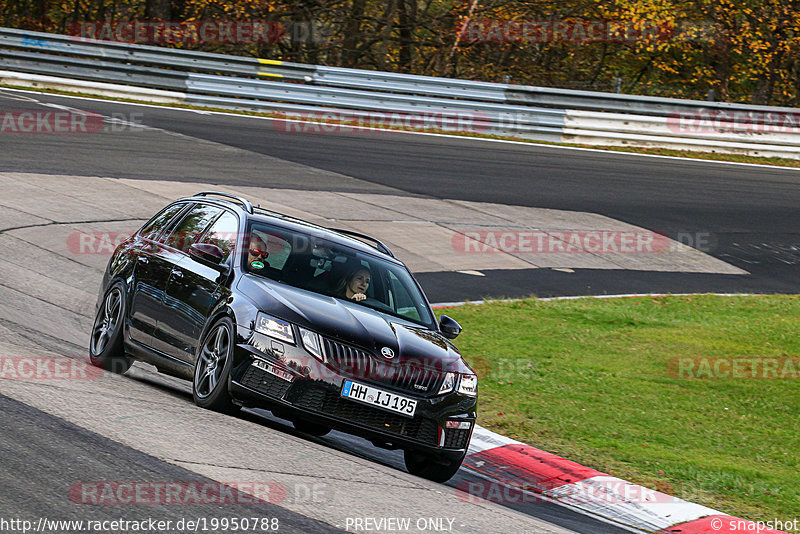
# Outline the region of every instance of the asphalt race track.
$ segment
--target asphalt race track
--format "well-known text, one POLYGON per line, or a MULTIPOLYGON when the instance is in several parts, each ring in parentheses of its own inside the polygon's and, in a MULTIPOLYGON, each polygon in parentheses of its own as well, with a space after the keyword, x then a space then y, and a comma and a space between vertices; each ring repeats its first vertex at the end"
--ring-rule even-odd
MULTIPOLYGON (((314 128, 306 134, 277 121, 116 104, 38 95, 35 99, 121 117, 176 135, 227 147, 227 158, 220 158, 219 151, 204 151, 201 143, 189 154, 144 140, 129 144, 126 135, 92 135, 66 143, 57 136, 4 135, 3 170, 60 174, 211 182, 221 184, 320 190, 379 192, 589 212, 600 214, 676 238, 689 245, 702 242, 711 255, 747 271, 747 276, 710 275, 699 273, 604 272, 593 269, 568 273, 534 270, 526 272, 487 269, 482 280, 465 282, 459 273, 425 274, 418 276, 433 302, 494 297, 542 296, 644 292, 734 292, 795 293, 800 291, 800 223, 796 214, 800 199, 800 171, 616 154, 375 131, 323 133, 314 128), (297 163, 297 173, 271 172, 274 163, 297 163)), ((31 109, 31 103, 0 98, 4 109, 31 109)))
MULTIPOLYGON (((546 258, 532 267, 515 256, 493 263, 481 257, 451 269, 422 268, 416 275, 434 303, 479 298, 653 292, 798 292, 800 171, 707 163, 387 132, 290 132, 276 121, 121 104, 0 90, 0 111, 76 108, 115 119, 94 134, 0 134, 0 343, 0 357, 84 359, 97 289, 107 255, 70 255, 65 243, 75 231, 133 230, 167 200, 213 184, 303 213, 320 213, 328 221, 337 219, 331 196, 365 211, 348 222, 389 230, 396 217, 440 233, 447 244, 452 227, 413 211, 415 203, 465 218, 495 210, 503 213, 505 227, 513 227, 515 213, 529 221, 552 213, 583 229, 597 223, 649 229, 683 242, 702 235, 704 246, 672 265, 632 261, 629 268, 607 268, 608 258, 546 258)), ((472 503, 455 489, 475 477, 464 469, 447 485, 436 485, 406 474, 399 454, 374 448, 366 441, 336 433, 317 439, 295 432, 291 426, 267 413, 245 412, 235 419, 194 407, 186 385, 138 365, 125 378, 105 374, 92 380, 0 380, 0 451, 0 509, 6 516, 81 519, 253 515, 280 518, 282 532, 318 532, 346 528, 347 516, 457 517, 453 532, 566 532, 617 533, 623 530, 546 503, 472 503), (90 506, 69 500, 69 488, 81 481, 273 482, 287 491, 275 502, 224 507, 205 505, 90 506)), ((389 236, 411 255, 410 265, 425 265, 427 251, 408 245, 408 235, 389 236)))
MULTIPOLYGON (((64 495, 70 495, 71 479, 63 474, 79 471, 85 481, 181 481, 195 483, 199 487, 212 481, 194 473, 152 457, 0 395, 0 424, 4 430, 0 437, 4 460, 0 466, 0 508, 7 514, 12 511, 19 517, 48 517, 61 520, 84 520, 91 514, 91 519, 99 521, 121 519, 134 521, 143 519, 141 512, 122 503, 99 507, 90 514, 78 506, 64 507, 64 495), (52 465, 51 459, 62 459, 61 465, 52 465)), ((342 532, 326 524, 310 519, 269 502, 250 504, 236 494, 232 500, 242 500, 236 511, 244 517, 264 517, 278 519, 282 532, 306 533, 311 532, 342 532)), ((184 517, 224 517, 230 513, 225 504, 164 504, 149 505, 147 514, 160 520, 177 522, 184 517)))

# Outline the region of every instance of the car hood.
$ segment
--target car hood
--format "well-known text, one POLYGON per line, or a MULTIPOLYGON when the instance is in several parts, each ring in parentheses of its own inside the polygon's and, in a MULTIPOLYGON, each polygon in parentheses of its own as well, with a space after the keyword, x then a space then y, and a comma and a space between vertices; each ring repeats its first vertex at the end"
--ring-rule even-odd
POLYGON ((410 361, 443 370, 469 373, 469 368, 464 364, 458 351, 452 343, 438 332, 365 306, 275 282, 254 275, 244 274, 236 287, 251 298, 261 311, 303 327, 327 337, 370 350, 374 354, 380 354, 381 349, 388 347, 395 355, 394 362, 401 364, 410 361))

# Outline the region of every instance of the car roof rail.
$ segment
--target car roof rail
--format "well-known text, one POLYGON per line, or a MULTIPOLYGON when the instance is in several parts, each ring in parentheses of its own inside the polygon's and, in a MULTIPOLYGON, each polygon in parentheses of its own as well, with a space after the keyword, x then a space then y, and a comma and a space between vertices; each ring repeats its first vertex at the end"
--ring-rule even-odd
POLYGON ((215 191, 202 191, 192 196, 195 197, 206 197, 212 195, 218 196, 234 200, 241 204, 244 208, 249 214, 253 214, 253 207, 251 203, 246 199, 240 196, 228 193, 215 191))
POLYGON ((318 226, 318 225, 297 217, 289 215, 262 207, 259 205, 255 207, 255 213, 271 216, 278 217, 312 226, 318 226))
POLYGON ((280 217, 288 220, 293 221, 309 226, 322 229, 330 230, 346 236, 352 237, 366 241, 377 250, 393 258, 396 258, 392 251, 383 243, 377 239, 368 235, 350 230, 337 228, 324 227, 299 218, 272 210, 258 206, 254 209, 256 213, 280 217))
POLYGON ((360 240, 365 240, 371 243, 374 248, 387 255, 395 259, 395 257, 391 250, 383 243, 379 240, 368 235, 350 230, 337 228, 328 228, 328 229, 350 237, 354 237, 360 240))

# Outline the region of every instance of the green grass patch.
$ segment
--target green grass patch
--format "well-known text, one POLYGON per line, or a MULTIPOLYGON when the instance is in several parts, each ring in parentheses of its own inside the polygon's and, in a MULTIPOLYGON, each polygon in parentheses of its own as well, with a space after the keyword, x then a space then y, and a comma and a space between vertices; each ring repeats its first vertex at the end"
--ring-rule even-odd
POLYGON ((457 344, 479 375, 479 425, 619 477, 750 520, 793 519, 800 509, 800 443, 797 420, 800 409, 800 379, 797 366, 800 350, 800 296, 725 297, 706 295, 546 301, 534 299, 457 307, 443 310, 465 326, 457 344), (679 367, 676 358, 692 358, 693 367, 679 367), (776 374, 763 368, 772 362, 780 362, 776 374), (793 362, 793 369, 783 367, 786 361, 793 362))
MULTIPOLYGON (((734 154, 715 152, 703 152, 669 149, 626 146, 602 146, 532 140, 508 136, 491 135, 472 132, 457 132, 427 128, 423 129, 409 128, 387 124, 378 129, 405 131, 511 141, 545 145, 602 150, 607 151, 655 155, 693 159, 755 164, 800 168, 800 159, 753 156, 742 154, 734 154)), ((138 103, 163 107, 209 111, 242 115, 272 118, 287 118, 286 114, 273 112, 262 112, 173 103, 159 103, 138 99, 101 96, 89 93, 69 91, 40 87, 34 88, 0 83, 0 87, 68 96, 99 99, 127 103, 138 103)), ((337 124, 347 126, 368 128, 371 126, 352 121, 306 118, 302 120, 324 124, 337 124)))

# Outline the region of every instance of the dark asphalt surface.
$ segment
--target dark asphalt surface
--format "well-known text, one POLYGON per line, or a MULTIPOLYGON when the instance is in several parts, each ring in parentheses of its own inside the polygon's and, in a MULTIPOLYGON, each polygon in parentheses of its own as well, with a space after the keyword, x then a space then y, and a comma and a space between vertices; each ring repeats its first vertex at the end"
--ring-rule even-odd
MULTIPOLYGON (((677 274, 622 271, 582 270, 567 274, 544 269, 488 272, 485 278, 472 277, 466 285, 458 273, 422 274, 419 278, 433 302, 499 297, 540 296, 645 292, 683 292, 702 291, 800 293, 800 171, 569 150, 547 147, 385 132, 331 133, 287 133, 282 122, 36 95, 37 100, 59 103, 111 116, 127 116, 146 125, 239 149, 226 161, 200 150, 189 154, 174 153, 169 146, 140 140, 133 146, 125 132, 76 135, 0 135, 0 170, 151 179, 155 178, 311 189, 376 190, 372 187, 392 187, 393 193, 593 212, 660 232, 693 246, 703 239, 703 251, 752 273, 748 276, 677 274), (349 183, 311 176, 302 180, 272 172, 267 168, 239 169, 243 150, 334 172, 356 179, 349 183)), ((1 109, 40 109, 36 104, 0 98, 1 109)))
MULTIPOLYGON (((406 471, 402 451, 378 448, 366 439, 334 430, 322 437, 316 437, 297 431, 290 421, 282 419, 263 409, 244 409, 237 413, 237 417, 348 453, 402 471, 406 471)), ((629 531, 608 523, 591 518, 533 495, 522 495, 519 491, 507 490, 500 495, 499 504, 515 510, 576 532, 582 532, 594 534, 625 534, 629 531)), ((190 383, 159 374, 150 374, 143 376, 137 374, 137 379, 174 394, 187 402, 192 402, 190 383)), ((463 467, 446 485, 469 493, 469 484, 483 481, 473 470, 463 467)), ((464 499, 471 498, 465 494, 464 499)))
MULTIPOLYGON (((280 532, 304 534, 312 532, 343 532, 324 523, 318 522, 270 503, 248 504, 249 496, 238 497, 234 489, 234 504, 116 504, 83 504, 80 490, 72 486, 88 482, 90 488, 104 487, 90 485, 104 482, 141 483, 176 482, 197 484, 200 489, 203 483, 215 483, 196 474, 147 455, 4 396, 0 395, 0 449, 2 456, 0 463, 0 518, 8 521, 15 519, 31 521, 35 527, 41 517, 50 520, 102 521, 111 520, 141 521, 152 518, 158 521, 172 521, 170 532, 190 531, 175 529, 181 519, 191 520, 238 517, 278 518, 280 532)), ((42 532, 72 532, 80 529, 52 528, 42 532)), ((4 530, 0 524, 0 532, 11 532, 11 524, 4 530)), ((259 528, 247 532, 270 532, 259 528)), ((127 499, 129 494, 120 492, 121 499, 127 499)), ((86 409, 103 409, 88 405, 86 409)), ((96 495, 109 495, 101 492, 96 495)))
MULTIPOLYGON (((501 495, 502 505, 520 512, 549 522, 574 531, 595 534, 626 534, 630 531, 597 520, 534 496, 526 496, 515 490, 509 490, 501 495)), ((364 439, 337 431, 333 431, 322 437, 309 436, 296 431, 290 422, 277 418, 267 411, 261 409, 243 412, 242 416, 282 430, 351 454, 404 471, 405 469, 402 451, 393 451, 377 448, 364 439)), ((470 483, 479 483, 483 480, 467 467, 463 467, 446 485, 469 493, 470 483)), ((465 499, 471 498, 466 494, 465 499)))
POLYGON ((416 277, 434 303, 461 302, 459 295, 467 294, 472 301, 484 298, 514 298, 532 296, 541 298, 566 296, 668 293, 792 293, 797 292, 781 280, 735 275, 592 269, 576 269, 572 272, 565 272, 549 269, 531 269, 527 270, 483 270, 484 277, 452 272, 419 273, 416 277))

